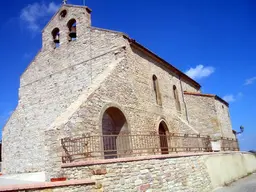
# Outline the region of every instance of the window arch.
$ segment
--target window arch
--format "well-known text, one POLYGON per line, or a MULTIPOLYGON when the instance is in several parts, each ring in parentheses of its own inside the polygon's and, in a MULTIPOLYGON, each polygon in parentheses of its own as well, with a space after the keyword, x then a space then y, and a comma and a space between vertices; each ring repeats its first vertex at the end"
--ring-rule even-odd
POLYGON ((69 30, 69 41, 73 41, 76 40, 77 36, 77 31, 76 24, 77 24, 75 19, 71 19, 67 24, 67 26, 69 30))
POLYGON ((159 125, 158 131, 160 142, 161 155, 162 154, 169 154, 168 145, 168 137, 167 137, 169 133, 168 127, 167 126, 165 122, 163 121, 161 121, 159 125))
POLYGON ((153 82, 153 86, 155 94, 157 104, 160 105, 162 105, 161 97, 160 93, 158 80, 156 76, 154 74, 152 78, 153 82))
POLYGON ((177 111, 181 111, 181 107, 179 99, 178 90, 177 92, 177 88, 174 84, 173 86, 173 91, 175 102, 176 107, 177 111))
POLYGON ((102 129, 103 149, 104 153, 103 155, 105 159, 110 159, 120 157, 125 157, 125 152, 129 151, 130 147, 130 145, 129 138, 122 135, 127 134, 128 134, 128 124, 125 116, 121 110, 115 107, 108 107, 104 112, 102 119, 102 129))
POLYGON ((55 47, 53 48, 58 48, 60 45, 60 32, 59 28, 55 28, 54 30, 53 28, 52 34, 53 40, 55 47))
POLYGON ((65 18, 67 14, 67 9, 66 11, 65 9, 61 11, 59 15, 60 19, 61 19, 65 18))

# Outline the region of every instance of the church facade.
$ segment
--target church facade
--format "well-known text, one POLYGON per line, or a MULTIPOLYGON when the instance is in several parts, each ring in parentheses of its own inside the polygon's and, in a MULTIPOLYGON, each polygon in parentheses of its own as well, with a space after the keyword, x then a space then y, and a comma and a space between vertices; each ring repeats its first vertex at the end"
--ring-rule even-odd
POLYGON ((42 48, 20 78, 19 103, 3 130, 2 170, 4 174, 11 174, 33 172, 50 172, 54 167, 55 160, 61 158, 59 151, 61 139, 65 137, 78 137, 85 134, 106 134, 123 131, 136 134, 143 133, 160 132, 197 134, 208 135, 215 138, 222 137, 234 138, 229 113, 229 104, 216 95, 201 93, 201 86, 195 81, 157 55, 123 33, 99 28, 91 26, 91 10, 86 6, 63 5, 45 27, 42 33, 42 48))

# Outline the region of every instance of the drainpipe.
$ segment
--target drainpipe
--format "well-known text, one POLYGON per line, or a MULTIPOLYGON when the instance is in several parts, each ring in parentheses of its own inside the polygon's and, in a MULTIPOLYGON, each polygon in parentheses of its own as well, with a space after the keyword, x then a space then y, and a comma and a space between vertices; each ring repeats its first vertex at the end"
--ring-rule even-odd
POLYGON ((183 88, 181 80, 181 76, 179 74, 180 88, 181 86, 182 97, 185 108, 186 119, 189 124, 189 122, 188 115, 186 103, 185 101, 183 88))

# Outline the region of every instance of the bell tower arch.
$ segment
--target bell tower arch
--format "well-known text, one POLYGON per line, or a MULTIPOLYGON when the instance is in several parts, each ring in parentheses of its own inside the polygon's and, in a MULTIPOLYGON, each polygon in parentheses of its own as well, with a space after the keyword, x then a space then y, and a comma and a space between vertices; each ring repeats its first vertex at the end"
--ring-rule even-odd
POLYGON ((73 43, 70 41, 78 40, 79 38, 83 38, 82 34, 86 34, 87 31, 88 33, 89 28, 91 25, 91 9, 90 9, 86 6, 81 6, 65 4, 68 2, 63 0, 63 4, 57 12, 42 31, 42 44, 43 42, 42 49, 45 50, 52 50, 56 48, 56 42, 58 42, 58 47, 60 47, 64 44, 73 43), (59 29, 58 33, 56 33, 56 30, 53 29, 59 29), (55 33, 53 35, 53 30, 55 33))

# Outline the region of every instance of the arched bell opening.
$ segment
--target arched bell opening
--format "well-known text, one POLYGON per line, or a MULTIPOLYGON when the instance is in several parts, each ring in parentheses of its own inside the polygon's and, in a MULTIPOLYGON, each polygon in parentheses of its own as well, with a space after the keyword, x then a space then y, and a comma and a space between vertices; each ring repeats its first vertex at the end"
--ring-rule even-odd
POLYGON ((102 127, 103 143, 104 157, 105 159, 109 159, 121 157, 124 157, 127 153, 130 147, 129 148, 128 126, 127 121, 122 111, 117 108, 113 107, 110 107, 104 112, 102 120, 102 127))
POLYGON ((55 46, 54 48, 58 48, 60 45, 60 32, 59 28, 55 28, 55 30, 54 28, 52 32, 53 42, 55 46))
POLYGON ((77 31, 76 24, 77 24, 75 19, 71 19, 68 23, 67 26, 69 30, 69 36, 68 34, 69 41, 73 41, 76 40, 77 36, 77 31))
POLYGON ((160 144, 161 154, 169 154, 168 145, 168 138, 167 138, 169 131, 167 126, 165 122, 163 120, 159 125, 159 131, 158 129, 159 135, 160 144))

